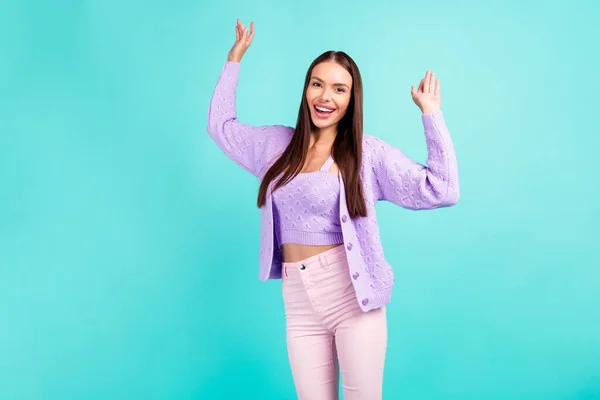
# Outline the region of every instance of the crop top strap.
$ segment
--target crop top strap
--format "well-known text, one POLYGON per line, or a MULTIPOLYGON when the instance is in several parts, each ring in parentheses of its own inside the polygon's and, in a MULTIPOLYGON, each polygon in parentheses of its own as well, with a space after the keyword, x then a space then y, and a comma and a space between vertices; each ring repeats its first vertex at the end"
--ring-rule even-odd
POLYGON ((326 173, 334 162, 334 160, 331 155, 329 157, 324 164, 320 170, 321 171, 325 171, 326 173))

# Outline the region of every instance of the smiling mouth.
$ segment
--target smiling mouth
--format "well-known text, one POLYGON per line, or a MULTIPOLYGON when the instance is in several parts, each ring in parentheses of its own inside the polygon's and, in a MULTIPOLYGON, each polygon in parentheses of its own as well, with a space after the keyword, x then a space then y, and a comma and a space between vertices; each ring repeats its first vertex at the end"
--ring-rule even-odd
POLYGON ((317 113, 325 115, 333 113, 334 109, 318 106, 315 105, 314 108, 317 113))

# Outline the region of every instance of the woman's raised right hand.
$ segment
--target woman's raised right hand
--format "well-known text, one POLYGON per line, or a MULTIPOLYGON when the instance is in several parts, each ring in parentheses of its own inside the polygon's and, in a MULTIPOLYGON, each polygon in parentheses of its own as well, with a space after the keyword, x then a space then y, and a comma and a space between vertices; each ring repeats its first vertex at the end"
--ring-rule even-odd
POLYGON ((236 32, 236 40, 233 46, 228 54, 228 61, 236 62, 240 62, 244 54, 248 48, 251 44, 255 33, 254 28, 254 24, 255 23, 251 22, 250 29, 250 34, 248 34, 248 28, 243 25, 239 19, 237 19, 237 23, 235 28, 236 32))

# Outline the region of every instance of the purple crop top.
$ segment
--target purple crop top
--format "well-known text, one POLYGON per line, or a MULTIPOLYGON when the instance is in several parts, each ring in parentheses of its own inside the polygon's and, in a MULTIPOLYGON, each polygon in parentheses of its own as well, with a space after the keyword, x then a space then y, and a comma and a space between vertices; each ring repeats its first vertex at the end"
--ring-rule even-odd
POLYGON ((328 171, 334 161, 331 155, 319 171, 300 173, 285 185, 272 193, 275 236, 279 246, 285 243, 294 243, 306 245, 327 245, 344 243, 339 218, 340 185, 339 180, 339 175, 334 175, 328 171))

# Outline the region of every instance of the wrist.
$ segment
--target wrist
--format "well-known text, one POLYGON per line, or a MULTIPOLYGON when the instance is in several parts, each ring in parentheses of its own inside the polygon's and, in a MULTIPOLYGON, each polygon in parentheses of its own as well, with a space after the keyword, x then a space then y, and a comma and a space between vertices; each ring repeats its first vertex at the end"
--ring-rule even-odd
POLYGON ((441 111, 441 108, 439 107, 426 107, 421 110, 423 115, 430 114, 436 112, 441 111))

